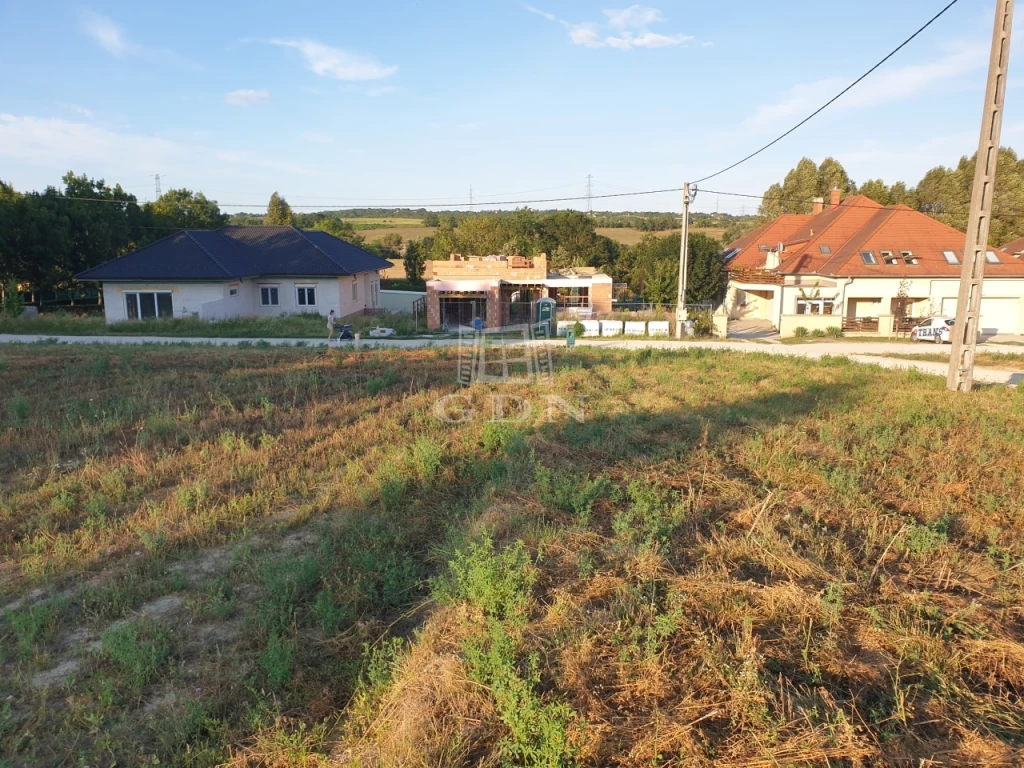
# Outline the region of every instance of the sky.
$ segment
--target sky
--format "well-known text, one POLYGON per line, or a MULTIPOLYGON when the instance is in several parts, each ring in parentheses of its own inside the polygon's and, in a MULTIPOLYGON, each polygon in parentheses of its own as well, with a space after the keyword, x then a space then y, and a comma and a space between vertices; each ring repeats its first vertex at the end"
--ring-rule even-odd
MULTIPOLYGON (((786 130, 866 70, 946 4, 946 0, 758 1, 655 0, 654 6, 579 0, 453 0, 438 2, 319 0, 167 3, 0 0, 0 177, 22 191, 58 185, 66 170, 120 184, 143 201, 154 198, 156 173, 164 190, 184 187, 206 193, 228 212, 260 211, 275 190, 300 211, 357 206, 411 205, 468 207, 470 189, 479 210, 492 203, 585 195, 589 173, 594 196, 675 187, 729 165, 786 130)), ((976 151, 995 0, 960 0, 945 16, 840 102, 765 154, 700 187, 694 209, 753 214, 758 201, 716 194, 721 191, 759 195, 804 156, 839 159, 856 182, 878 177, 915 184, 927 170, 976 151)), ((1024 56, 1012 56, 1002 144, 1024 148, 1024 56)), ((680 193, 593 200, 594 210, 679 210, 680 193)), ((582 200, 530 206, 586 208, 582 200)))

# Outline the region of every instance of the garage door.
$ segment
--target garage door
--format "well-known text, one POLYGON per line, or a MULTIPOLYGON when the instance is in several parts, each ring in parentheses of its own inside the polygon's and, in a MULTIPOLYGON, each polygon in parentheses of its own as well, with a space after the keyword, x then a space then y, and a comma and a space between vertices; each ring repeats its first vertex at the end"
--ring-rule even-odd
MULTIPOLYGON (((1011 298, 986 297, 982 299, 981 309, 980 332, 984 334, 1006 333, 1015 334, 1019 332, 1019 314, 1020 298, 1011 298)), ((943 314, 950 317, 955 316, 958 302, 957 298, 944 298, 942 304, 943 314)))

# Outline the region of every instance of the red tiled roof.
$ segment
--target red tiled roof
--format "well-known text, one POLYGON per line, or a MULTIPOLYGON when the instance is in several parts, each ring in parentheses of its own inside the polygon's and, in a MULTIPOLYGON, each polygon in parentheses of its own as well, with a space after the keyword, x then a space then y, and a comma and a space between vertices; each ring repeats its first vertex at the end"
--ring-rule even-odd
MULTIPOLYGON (((785 244, 780 263, 775 272, 794 275, 906 277, 960 276, 961 265, 947 263, 942 251, 954 251, 962 261, 965 237, 963 233, 905 205, 885 207, 863 196, 848 197, 841 205, 812 216, 783 216, 727 247, 726 251, 742 249, 726 267, 764 268, 766 255, 758 250, 757 245, 765 242, 773 249, 779 241, 785 244), (873 251, 877 264, 865 264, 861 256, 862 251, 873 251), (887 264, 881 254, 882 250, 896 255, 895 264, 887 264), (902 250, 911 252, 917 264, 908 264, 901 256, 902 250), (785 237, 776 235, 787 230, 791 233, 785 237), (821 246, 827 246, 827 253, 822 253, 821 246), (802 220, 794 226, 794 219, 802 220)), ((1024 250, 1024 238, 1000 249, 998 264, 986 264, 986 274, 992 276, 1024 276, 1024 258, 1015 258, 1013 254, 1024 250)))

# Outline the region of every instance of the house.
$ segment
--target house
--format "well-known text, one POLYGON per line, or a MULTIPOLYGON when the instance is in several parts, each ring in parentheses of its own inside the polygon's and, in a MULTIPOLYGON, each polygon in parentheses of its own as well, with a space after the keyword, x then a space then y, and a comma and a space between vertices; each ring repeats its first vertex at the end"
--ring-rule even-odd
POLYGON ((535 322, 536 300, 548 298, 555 300, 558 312, 584 318, 611 311, 613 279, 593 268, 585 267, 549 273, 546 253, 531 257, 494 255, 481 257, 453 254, 449 260, 428 262, 431 278, 427 282, 427 319, 429 328, 469 326, 478 316, 486 328, 498 328, 513 324, 535 322))
POLYGON ((338 317, 360 314, 380 306, 379 271, 387 268, 389 262, 325 232, 302 230, 289 226, 225 226, 215 230, 183 230, 75 276, 80 280, 101 282, 107 323, 158 317, 194 317, 210 320, 247 316, 273 316, 292 313, 327 314, 333 309, 338 317))
MULTIPOLYGON (((792 336, 796 328, 817 329, 842 328, 845 332, 886 335, 910 329, 915 320, 934 315, 954 315, 957 307, 965 234, 904 205, 883 206, 865 196, 852 196, 841 202, 836 189, 827 208, 819 198, 811 215, 783 215, 725 247, 724 256, 730 282, 724 309, 731 320, 758 320, 775 327, 784 336, 792 336)), ((1004 249, 988 252, 979 328, 985 333, 1024 333, 1024 257, 1004 249)))

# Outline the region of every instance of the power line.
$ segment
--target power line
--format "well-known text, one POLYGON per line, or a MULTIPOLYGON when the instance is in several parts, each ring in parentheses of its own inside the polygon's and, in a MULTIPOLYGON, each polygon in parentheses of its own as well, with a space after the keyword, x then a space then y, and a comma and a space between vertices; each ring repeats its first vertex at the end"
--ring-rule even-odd
POLYGON ((712 179, 734 169, 770 148, 797 130, 826 109, 874 72, 928 28, 960 0, 952 0, 946 6, 892 51, 849 85, 820 107, 788 130, 764 146, 738 161, 714 173, 697 180, 696 184, 712 179))

